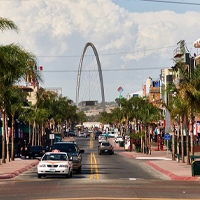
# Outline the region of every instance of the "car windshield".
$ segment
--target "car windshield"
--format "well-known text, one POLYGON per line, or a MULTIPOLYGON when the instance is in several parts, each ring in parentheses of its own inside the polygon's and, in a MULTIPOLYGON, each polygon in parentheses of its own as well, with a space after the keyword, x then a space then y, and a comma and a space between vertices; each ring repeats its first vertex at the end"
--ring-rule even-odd
POLYGON ((102 143, 102 146, 110 146, 110 143, 102 143))
POLYGON ((49 160, 64 161, 68 160, 68 159, 66 154, 57 154, 53 153, 51 154, 45 154, 45 155, 42 160, 42 161, 49 160))
POLYGON ((42 150, 42 147, 38 146, 34 146, 30 147, 30 150, 42 150))
POLYGON ((76 145, 74 144, 54 144, 52 148, 52 150, 56 149, 61 151, 62 152, 74 153, 78 153, 78 149, 76 145))

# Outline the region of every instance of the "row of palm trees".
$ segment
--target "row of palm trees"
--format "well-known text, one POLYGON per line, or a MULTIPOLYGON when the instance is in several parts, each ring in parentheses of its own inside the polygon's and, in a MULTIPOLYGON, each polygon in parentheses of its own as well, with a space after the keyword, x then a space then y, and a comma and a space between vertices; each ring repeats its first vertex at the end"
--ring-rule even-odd
MULTIPOLYGON (((2 128, 3 126, 2 133, 2 161, 4 164, 5 160, 5 142, 7 139, 7 148, 8 150, 9 143, 8 134, 7 123, 8 111, 13 112, 10 110, 15 108, 11 107, 11 98, 12 93, 15 93, 14 88, 13 90, 15 84, 19 82, 22 78, 25 78, 28 74, 38 79, 40 79, 39 72, 38 74, 37 67, 37 63, 35 55, 27 51, 18 45, 14 44, 11 44, 7 45, 1 45, 0 48, 0 105, 2 116, 2 128)), ((17 27, 12 21, 5 18, 0 18, 0 28, 2 31, 11 29, 12 30, 18 31, 17 27)))
MULTIPOLYGON (((179 125, 178 126, 177 135, 177 154, 181 155, 181 159, 183 163, 184 161, 184 128, 186 132, 186 141, 187 147, 186 151, 187 157, 187 164, 190 164, 190 160, 189 155, 194 155, 194 141, 193 132, 194 122, 195 116, 199 116, 200 110, 200 65, 198 65, 192 70, 182 62, 177 62, 174 68, 177 73, 179 73, 179 84, 172 82, 167 85, 167 89, 163 91, 167 96, 167 103, 161 100, 160 103, 163 106, 170 112, 171 124, 171 129, 173 130, 172 139, 172 160, 175 160, 175 131, 176 133, 175 124, 179 125), (181 140, 181 152, 179 152, 179 143, 181 140)), ((157 122, 163 118, 162 112, 159 108, 154 106, 150 103, 144 98, 137 97, 133 97, 128 100, 124 98, 120 100, 116 99, 120 106, 114 109, 113 109, 111 113, 103 112, 101 114, 100 122, 112 124, 110 125, 118 124, 119 128, 123 123, 128 131, 129 121, 133 121, 136 125, 135 133, 138 133, 137 127, 137 123, 139 122, 144 125, 144 136, 145 140, 143 146, 143 140, 141 143, 143 150, 149 145, 150 147, 150 143, 147 139, 148 134, 147 134, 150 130, 152 122, 157 122)))
POLYGON ((128 100, 124 98, 120 99, 116 99, 120 105, 112 110, 111 113, 103 112, 102 111, 100 121, 103 123, 108 123, 112 125, 112 126, 116 124, 118 128, 122 127, 123 124, 128 133, 130 122, 134 122, 135 128, 133 135, 130 136, 134 138, 134 134, 138 135, 140 132, 141 144, 141 149, 143 153, 145 148, 146 150, 148 145, 149 148, 150 146, 150 131, 153 125, 156 122, 163 119, 162 111, 157 107, 150 103, 149 103, 147 99, 142 97, 133 97, 128 100), (144 133, 144 139, 143 141, 142 133, 144 133), (139 130, 138 127, 144 127, 139 130))
MULTIPOLYGON (((42 88, 39 89, 36 95, 36 105, 24 106, 24 101, 28 95, 21 88, 17 86, 20 81, 24 80, 28 77, 38 82, 42 81, 40 71, 37 70, 37 61, 36 56, 20 47, 20 45, 11 44, 9 45, 1 45, 0 48, 0 111, 2 114, 2 163, 6 162, 5 157, 10 162, 10 149, 9 145, 10 141, 8 133, 8 123, 7 118, 11 116, 12 121, 11 146, 11 160, 14 160, 14 130, 16 114, 18 117, 18 119, 29 123, 29 143, 33 145, 41 145, 45 130, 45 127, 49 127, 51 120, 55 125, 61 125, 65 122, 70 123, 78 123, 85 120, 85 116, 83 112, 77 112, 77 107, 72 105, 72 101, 64 97, 60 97, 56 94, 50 91, 46 91, 42 88), (31 126, 33 123, 33 132, 31 132, 31 126), (6 148, 7 150, 7 157, 6 154, 6 148)), ((7 29, 18 31, 17 26, 13 22, 9 20, 4 18, 0 18, 0 29, 3 31, 7 29)))
MULTIPOLYGON (((195 69, 189 68, 184 62, 178 61, 174 67, 176 72, 179 73, 179 81, 178 85, 173 82, 168 85, 166 90, 168 98, 168 102, 166 103, 162 102, 165 107, 167 108, 170 113, 173 129, 173 136, 172 143, 174 143, 175 137, 174 138, 175 133, 175 129, 173 124, 177 123, 178 127, 177 134, 177 154, 181 154, 181 159, 184 163, 184 145, 183 147, 184 139, 184 128, 186 133, 186 146, 187 164, 190 164, 190 160, 189 155, 194 155, 194 139, 193 134, 194 122, 195 116, 199 116, 200 110, 200 65, 196 65, 195 69), (181 152, 179 152, 179 142, 181 136, 181 152), (188 143, 190 138, 190 144, 188 143), (190 152, 188 151, 190 146, 190 152)), ((175 150, 173 147, 172 152, 172 159, 175 160, 175 150)))

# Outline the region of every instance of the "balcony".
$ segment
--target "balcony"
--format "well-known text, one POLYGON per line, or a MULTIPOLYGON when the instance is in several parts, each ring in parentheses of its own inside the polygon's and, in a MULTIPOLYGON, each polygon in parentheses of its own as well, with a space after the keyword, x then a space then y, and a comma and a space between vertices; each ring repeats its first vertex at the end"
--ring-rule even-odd
POLYGON ((184 54, 184 52, 182 48, 178 47, 174 50, 174 58, 181 58, 184 54))

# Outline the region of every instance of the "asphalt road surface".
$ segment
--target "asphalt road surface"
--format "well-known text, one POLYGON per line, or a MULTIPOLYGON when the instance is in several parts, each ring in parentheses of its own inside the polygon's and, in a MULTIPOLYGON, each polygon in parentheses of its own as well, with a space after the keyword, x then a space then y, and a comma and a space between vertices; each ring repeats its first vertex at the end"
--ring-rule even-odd
POLYGON ((67 178, 60 176, 48 176, 45 178, 38 179, 36 167, 35 167, 13 179, 0 181, 0 199, 5 200, 12 199, 16 200, 29 199, 57 199, 59 200, 66 199, 138 199, 142 200, 151 199, 200 199, 200 181, 175 181, 169 180, 169 178, 156 171, 147 165, 146 165, 144 160, 136 160, 120 154, 120 150, 115 150, 114 155, 98 155, 98 141, 91 137, 86 138, 76 138, 77 142, 81 149, 86 150, 83 155, 82 170, 81 174, 74 173, 72 178, 67 178))

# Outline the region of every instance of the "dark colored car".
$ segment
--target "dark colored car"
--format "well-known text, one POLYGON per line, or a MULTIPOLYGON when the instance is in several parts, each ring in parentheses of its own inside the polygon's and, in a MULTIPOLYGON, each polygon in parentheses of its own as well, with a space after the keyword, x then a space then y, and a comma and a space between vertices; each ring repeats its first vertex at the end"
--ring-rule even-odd
POLYGON ((114 149, 112 145, 108 142, 102 142, 98 147, 98 152, 100 156, 102 153, 109 153, 110 155, 114 154, 114 149))
POLYGON ((76 136, 76 135, 75 131, 69 131, 68 134, 68 136, 72 136, 72 137, 76 136))
POLYGON ((44 155, 44 151, 42 147, 43 146, 31 146, 29 152, 29 156, 30 160, 33 156, 33 158, 36 157, 42 157, 44 155))
POLYGON ((95 140, 98 139, 99 135, 103 134, 102 133, 101 131, 96 131, 95 134, 95 140))
POLYGON ((61 152, 66 152, 69 156, 71 160, 72 158, 73 166, 73 170, 77 172, 75 173, 81 173, 82 161, 82 153, 84 153, 84 150, 80 150, 78 146, 75 142, 57 142, 59 143, 54 143, 51 149, 51 150, 55 150, 56 149, 60 151, 61 152))

